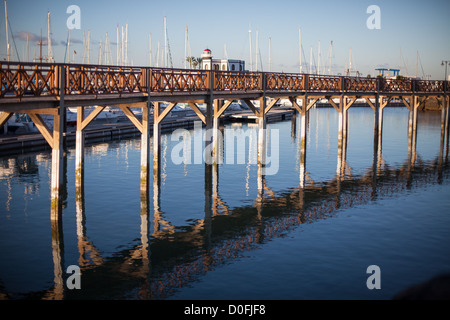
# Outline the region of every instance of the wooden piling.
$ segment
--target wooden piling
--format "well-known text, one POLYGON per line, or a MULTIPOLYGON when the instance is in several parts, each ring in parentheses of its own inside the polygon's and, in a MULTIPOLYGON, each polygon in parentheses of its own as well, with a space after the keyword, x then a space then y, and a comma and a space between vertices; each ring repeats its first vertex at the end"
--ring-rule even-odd
POLYGON ((64 118, 63 116, 66 111, 64 103, 65 73, 65 69, 60 66, 60 96, 59 107, 54 116, 53 123, 52 155, 51 187, 51 220, 59 220, 62 208, 61 190, 63 181, 63 158, 64 154, 63 145, 63 122, 64 118))
POLYGON ((149 122, 150 112, 150 101, 148 104, 142 107, 142 121, 141 144, 141 159, 140 182, 140 188, 141 194, 148 194, 149 178, 149 166, 150 136, 149 122))
POLYGON ((77 110, 77 118, 76 139, 76 143, 75 150, 76 148, 75 157, 75 180, 77 199, 83 185, 84 175, 84 156, 85 138, 85 134, 83 129, 84 111, 84 107, 79 107, 77 110))

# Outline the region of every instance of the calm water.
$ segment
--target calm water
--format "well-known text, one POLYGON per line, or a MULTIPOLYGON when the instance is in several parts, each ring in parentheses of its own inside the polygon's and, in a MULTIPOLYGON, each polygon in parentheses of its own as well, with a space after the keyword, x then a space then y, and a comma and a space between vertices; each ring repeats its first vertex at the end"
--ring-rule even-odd
MULTIPOLYGON (((171 134, 163 135, 161 169, 159 186, 150 178, 149 199, 142 198, 139 191, 140 137, 86 146, 84 196, 77 203, 74 178, 74 148, 67 149, 65 202, 62 214, 62 232, 52 240, 49 191, 51 155, 46 152, 0 158, 0 299, 277 299, 390 299, 401 290, 439 274, 450 272, 450 199, 449 170, 446 156, 442 157, 440 139, 440 114, 420 113, 417 141, 417 159, 411 166, 408 154, 408 112, 406 108, 386 108, 384 114, 384 130, 381 159, 375 156, 374 163, 373 114, 371 108, 351 108, 349 112, 349 130, 345 174, 337 180, 337 142, 338 122, 337 113, 332 109, 311 109, 307 140, 305 189, 299 188, 300 178, 299 119, 267 124, 272 138, 276 128, 279 140, 279 169, 277 174, 264 176, 264 193, 259 197, 256 159, 257 149, 257 127, 251 124, 227 125, 225 129, 242 130, 248 137, 246 147, 236 151, 246 159, 242 164, 223 164, 219 166, 217 185, 205 177, 205 164, 195 164, 194 155, 184 154, 191 164, 174 164, 172 152, 181 142, 171 140, 171 134), (66 285, 67 269, 71 264, 81 267, 81 290, 69 290, 66 285), (368 290, 366 268, 371 265, 379 265, 381 273, 381 289, 368 290)), ((194 151, 196 134, 192 130, 187 133, 191 138, 194 151)))

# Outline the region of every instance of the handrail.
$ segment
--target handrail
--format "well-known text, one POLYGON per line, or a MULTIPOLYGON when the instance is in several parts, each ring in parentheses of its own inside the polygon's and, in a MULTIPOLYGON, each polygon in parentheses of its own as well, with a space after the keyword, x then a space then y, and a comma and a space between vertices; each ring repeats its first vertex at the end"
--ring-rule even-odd
POLYGON ((265 91, 274 92, 321 92, 340 93, 351 92, 360 93, 364 92, 373 93, 447 93, 449 82, 436 80, 394 79, 302 74, 290 73, 264 72, 245 72, 145 67, 74 64, 6 62, 2 61, 0 65, 0 78, 1 84, 0 99, 14 97, 20 100, 25 97, 37 97, 46 96, 55 97, 60 96, 59 79, 62 72, 66 73, 65 95, 89 95, 141 93, 166 93, 170 94, 179 93, 203 93, 208 91, 231 92, 265 91))

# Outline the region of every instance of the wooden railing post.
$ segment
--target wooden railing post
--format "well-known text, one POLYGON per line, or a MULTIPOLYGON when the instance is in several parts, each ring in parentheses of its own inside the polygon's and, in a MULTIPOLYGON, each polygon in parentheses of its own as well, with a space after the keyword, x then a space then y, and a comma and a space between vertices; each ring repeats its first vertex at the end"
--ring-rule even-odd
POLYGON ((341 92, 345 92, 346 90, 345 79, 347 79, 343 76, 341 76, 340 79, 340 90, 341 92))
POLYGON ((309 76, 308 74, 304 74, 303 77, 303 85, 305 93, 308 92, 309 86, 309 76))

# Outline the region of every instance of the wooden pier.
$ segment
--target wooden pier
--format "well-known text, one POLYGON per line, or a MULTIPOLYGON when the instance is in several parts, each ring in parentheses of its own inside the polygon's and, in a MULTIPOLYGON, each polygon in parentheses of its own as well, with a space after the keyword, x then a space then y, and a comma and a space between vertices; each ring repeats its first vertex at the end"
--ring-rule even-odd
POLYGON ((241 72, 133 67, 63 64, 40 64, 9 62, 1 62, 0 67, 1 92, 0 97, 0 126, 4 125, 15 112, 28 114, 52 150, 51 207, 51 220, 56 223, 60 220, 61 208, 60 192, 62 185, 63 136, 67 134, 65 124, 66 107, 77 107, 77 125, 75 134, 76 154, 76 181, 77 193, 82 192, 84 176, 84 148, 86 136, 86 127, 108 106, 118 106, 141 134, 141 196, 147 198, 150 167, 150 137, 153 139, 153 161, 154 183, 158 183, 158 173, 160 168, 161 130, 163 121, 178 103, 187 103, 207 130, 212 128, 212 133, 208 138, 206 150, 212 150, 204 159, 209 164, 218 165, 219 125, 228 107, 236 100, 242 100, 248 105, 259 128, 258 141, 258 165, 260 176, 264 177, 265 153, 265 131, 268 114, 278 109, 280 99, 290 100, 294 113, 301 116, 301 172, 305 172, 306 138, 306 124, 309 110, 320 100, 326 100, 339 114, 338 154, 340 163, 345 162, 349 108, 359 99, 363 99, 374 112, 374 148, 381 150, 383 122, 383 110, 394 98, 402 102, 409 111, 409 147, 412 164, 414 160, 417 136, 417 112, 430 99, 435 99, 441 111, 441 143, 449 142, 449 81, 347 77, 266 72, 241 72), (42 118, 42 114, 53 115, 53 128, 49 128, 42 118), (96 106, 95 110, 85 117, 86 106, 96 106), (140 108, 142 116, 138 118, 131 108, 140 108), (164 109, 160 106, 163 102, 169 105, 164 109), (204 110, 199 105, 207 105, 204 110))

